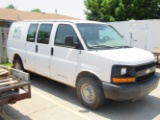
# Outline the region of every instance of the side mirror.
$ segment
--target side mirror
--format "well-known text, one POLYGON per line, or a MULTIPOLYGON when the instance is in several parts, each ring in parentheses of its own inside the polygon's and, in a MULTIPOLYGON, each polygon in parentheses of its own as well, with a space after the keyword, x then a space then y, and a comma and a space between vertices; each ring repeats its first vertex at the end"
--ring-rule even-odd
POLYGON ((30 38, 29 36, 28 41, 34 41, 36 39, 34 38, 30 38))
POLYGON ((65 45, 71 47, 76 47, 78 45, 74 43, 73 36, 67 36, 65 39, 65 45))

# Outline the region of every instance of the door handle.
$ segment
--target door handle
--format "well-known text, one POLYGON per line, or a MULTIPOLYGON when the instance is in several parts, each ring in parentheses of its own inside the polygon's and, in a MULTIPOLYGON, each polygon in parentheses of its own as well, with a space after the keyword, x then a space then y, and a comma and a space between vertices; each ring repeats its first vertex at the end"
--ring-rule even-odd
POLYGON ((51 48, 51 56, 53 56, 54 50, 55 49, 51 48))
POLYGON ((35 51, 38 52, 38 45, 36 45, 35 51))

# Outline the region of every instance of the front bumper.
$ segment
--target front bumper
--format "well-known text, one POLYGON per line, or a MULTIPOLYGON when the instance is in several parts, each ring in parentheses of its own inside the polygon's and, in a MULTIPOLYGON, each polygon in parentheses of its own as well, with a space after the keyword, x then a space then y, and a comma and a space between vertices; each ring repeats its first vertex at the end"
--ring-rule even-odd
POLYGON ((158 86, 159 78, 158 74, 156 72, 155 75, 152 77, 144 81, 130 84, 114 84, 110 83, 102 82, 104 93, 106 98, 109 99, 120 101, 127 100, 133 100, 138 99, 148 94, 158 86))

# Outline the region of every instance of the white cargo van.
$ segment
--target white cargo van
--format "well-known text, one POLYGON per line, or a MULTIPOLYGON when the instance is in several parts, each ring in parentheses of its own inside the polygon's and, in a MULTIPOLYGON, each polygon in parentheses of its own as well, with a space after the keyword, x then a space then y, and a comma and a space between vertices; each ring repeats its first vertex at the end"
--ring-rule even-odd
POLYGON ((156 74, 155 71, 156 66, 155 65, 154 56, 149 52, 136 48, 129 47, 126 42, 120 34, 113 28, 103 23, 91 21, 85 21, 81 20, 75 21, 65 20, 67 21, 57 20, 38 20, 36 21, 22 21, 13 23, 11 27, 9 32, 7 48, 8 48, 8 57, 10 62, 13 62, 15 68, 27 70, 49 78, 76 88, 78 97, 83 105, 91 109, 96 109, 105 102, 105 98, 119 101, 126 100, 133 100, 138 99, 146 95, 156 88, 158 84, 159 78, 156 74))

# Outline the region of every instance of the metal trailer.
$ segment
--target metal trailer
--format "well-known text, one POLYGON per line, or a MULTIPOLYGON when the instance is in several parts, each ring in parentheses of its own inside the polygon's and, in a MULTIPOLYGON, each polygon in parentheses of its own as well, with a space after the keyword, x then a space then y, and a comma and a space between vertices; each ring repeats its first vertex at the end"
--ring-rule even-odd
POLYGON ((0 101, 1 109, 4 105, 9 104, 13 104, 17 102, 18 101, 23 100, 29 98, 31 98, 31 83, 29 79, 29 74, 21 71, 10 68, 4 67, 5 66, 0 66, 0 101))

